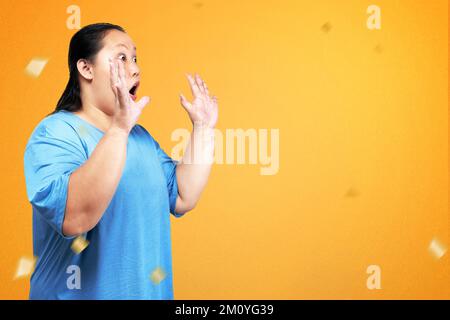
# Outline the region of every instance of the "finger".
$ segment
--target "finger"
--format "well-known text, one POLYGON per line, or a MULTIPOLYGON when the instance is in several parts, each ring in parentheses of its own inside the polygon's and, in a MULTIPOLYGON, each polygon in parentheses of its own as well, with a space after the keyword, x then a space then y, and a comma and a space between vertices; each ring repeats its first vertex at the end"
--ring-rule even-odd
POLYGON ((207 101, 210 102, 212 101, 212 97, 211 99, 210 95, 206 82, 199 76, 197 77, 200 79, 201 83, 202 86, 204 91, 203 91, 205 95, 207 101))
POLYGON ((200 97, 201 93, 199 88, 197 84, 193 78, 190 74, 186 74, 187 77, 191 88, 192 93, 194 98, 200 97))
POLYGON ((125 69, 123 61, 119 60, 118 59, 118 64, 117 62, 118 68, 119 80, 122 88, 126 90, 127 90, 127 83, 125 73, 125 69))
POLYGON ((115 65, 111 58, 109 59, 110 69, 110 80, 111 86, 115 95, 117 95, 117 89, 116 85, 118 80, 118 78, 116 70, 115 65))
POLYGON ((125 79, 126 80, 124 64, 123 61, 119 60, 118 59, 118 65, 119 75, 120 81, 125 85, 126 83, 125 79))
POLYGON ((206 95, 209 97, 209 92, 208 88, 206 84, 207 83, 203 81, 203 83, 206 95))
POLYGON ((205 94, 205 92, 202 79, 200 77, 198 74, 195 74, 195 79, 196 83, 199 88, 201 93, 204 94, 205 94))
POLYGON ((127 103, 130 101, 130 97, 128 93, 127 83, 125 77, 125 68, 121 60, 117 62, 117 67, 119 74, 119 83, 120 81, 119 89, 120 95, 123 99, 123 103, 127 103))
POLYGON ((119 82, 117 88, 119 99, 120 102, 122 106, 125 106, 129 104, 129 99, 130 99, 126 86, 126 82, 124 77, 125 73, 124 68, 122 63, 118 61, 116 64, 118 72, 118 76, 119 82))
POLYGON ((124 107, 128 105, 128 103, 129 95, 123 92, 122 88, 118 88, 117 90, 119 102, 120 107, 124 107))
POLYGON ((204 94, 209 98, 207 99, 210 99, 209 94, 209 93, 208 89, 204 80, 199 75, 199 79, 200 79, 204 94))
POLYGON ((186 111, 190 112, 192 106, 190 102, 185 98, 183 94, 180 93, 179 95, 180 97, 180 102, 182 106, 186 109, 186 111))
POLYGON ((119 87, 121 83, 120 79, 119 70, 119 66, 117 61, 115 61, 114 64, 114 72, 116 76, 115 81, 116 79, 116 87, 119 87))
POLYGON ((145 96, 141 98, 136 104, 136 107, 140 110, 138 111, 142 111, 145 106, 150 102, 151 98, 147 96, 145 96))

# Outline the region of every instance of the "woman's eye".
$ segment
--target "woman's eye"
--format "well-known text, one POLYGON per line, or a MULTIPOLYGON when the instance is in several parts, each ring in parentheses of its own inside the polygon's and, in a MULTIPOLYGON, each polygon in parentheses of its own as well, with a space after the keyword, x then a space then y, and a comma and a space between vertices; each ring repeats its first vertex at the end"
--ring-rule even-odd
POLYGON ((137 57, 133 57, 133 60, 136 64, 137 62, 137 57))
POLYGON ((119 54, 119 59, 123 60, 121 61, 126 61, 126 55, 122 54, 120 56, 119 54))

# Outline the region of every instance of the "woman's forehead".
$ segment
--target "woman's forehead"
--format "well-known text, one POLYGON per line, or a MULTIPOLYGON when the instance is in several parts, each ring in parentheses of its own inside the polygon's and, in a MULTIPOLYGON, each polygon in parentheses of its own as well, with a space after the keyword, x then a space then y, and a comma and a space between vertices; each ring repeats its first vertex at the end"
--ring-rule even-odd
POLYGON ((127 33, 116 30, 112 30, 105 36, 103 40, 104 42, 104 47, 106 47, 109 49, 114 49, 122 47, 122 48, 126 48, 131 51, 135 51, 136 47, 134 43, 127 33))

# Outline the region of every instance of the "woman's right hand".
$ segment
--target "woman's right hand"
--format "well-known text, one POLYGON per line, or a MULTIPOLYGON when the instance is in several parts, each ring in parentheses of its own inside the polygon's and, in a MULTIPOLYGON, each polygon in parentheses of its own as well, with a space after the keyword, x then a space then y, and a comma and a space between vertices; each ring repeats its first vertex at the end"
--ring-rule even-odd
POLYGON ((124 130, 128 135, 136 123, 143 109, 150 101, 150 97, 146 96, 142 97, 139 101, 135 102, 130 97, 128 90, 123 62, 120 60, 113 61, 110 57, 109 61, 110 67, 110 76, 112 89, 115 95, 116 110, 112 122, 111 127, 124 130))

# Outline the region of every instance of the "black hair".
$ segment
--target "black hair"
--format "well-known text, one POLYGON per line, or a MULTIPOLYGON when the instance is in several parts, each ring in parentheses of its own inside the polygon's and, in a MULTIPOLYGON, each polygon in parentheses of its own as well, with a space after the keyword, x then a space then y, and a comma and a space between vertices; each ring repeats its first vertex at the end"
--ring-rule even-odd
POLYGON ((113 30, 126 31, 120 26, 108 23, 94 23, 86 26, 77 31, 72 37, 70 41, 68 56, 69 78, 67 85, 58 102, 55 109, 51 114, 55 113, 61 110, 65 110, 73 112, 78 110, 82 107, 81 104, 80 88, 78 74, 77 63, 79 59, 85 59, 91 61, 93 61, 96 55, 103 47, 102 42, 108 31, 113 30))

